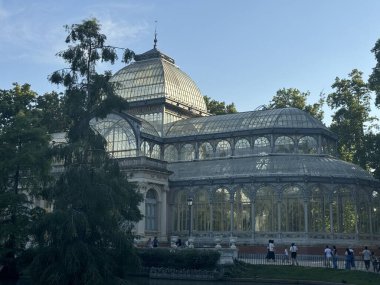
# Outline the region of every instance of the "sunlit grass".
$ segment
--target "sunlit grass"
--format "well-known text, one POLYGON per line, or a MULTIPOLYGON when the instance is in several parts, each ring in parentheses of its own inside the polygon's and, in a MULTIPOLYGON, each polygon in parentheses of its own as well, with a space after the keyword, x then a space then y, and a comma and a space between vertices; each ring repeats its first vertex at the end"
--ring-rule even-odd
POLYGON ((334 282, 335 283, 362 285, 380 285, 380 275, 372 272, 367 272, 352 270, 337 269, 339 270, 328 268, 317 268, 294 266, 254 265, 238 262, 233 266, 226 267, 225 272, 225 277, 238 278, 269 279, 298 280, 334 282))

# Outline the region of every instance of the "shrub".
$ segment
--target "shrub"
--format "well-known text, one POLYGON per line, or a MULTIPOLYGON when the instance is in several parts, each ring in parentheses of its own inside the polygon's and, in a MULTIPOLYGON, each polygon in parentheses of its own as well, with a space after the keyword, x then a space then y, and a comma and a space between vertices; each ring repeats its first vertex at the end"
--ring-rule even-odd
POLYGON ((212 250, 206 250, 184 249, 179 250, 159 249, 146 249, 142 250, 139 250, 138 254, 141 260, 142 266, 147 267, 163 267, 179 269, 196 269, 211 270, 216 268, 218 261, 220 257, 220 253, 216 251, 212 250))

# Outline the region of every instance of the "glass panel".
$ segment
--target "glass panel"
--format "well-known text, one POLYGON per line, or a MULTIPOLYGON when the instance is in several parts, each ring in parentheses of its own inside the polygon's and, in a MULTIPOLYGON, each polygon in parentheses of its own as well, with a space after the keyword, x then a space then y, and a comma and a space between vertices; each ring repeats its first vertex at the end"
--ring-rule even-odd
POLYGON ((249 231, 251 227, 250 228, 251 212, 251 205, 250 200, 247 195, 246 195, 242 189, 238 189, 240 190, 237 190, 234 196, 234 224, 235 230, 240 231, 249 231))
POLYGON ((248 140, 246 139, 239 139, 235 144, 235 156, 237 156, 246 155, 250 153, 250 144, 248 140))
POLYGON ((164 159, 169 162, 178 161, 178 152, 174 145, 170 145, 165 148, 164 159))
POLYGON ((275 152, 278 153, 293 153, 294 151, 294 143, 292 139, 290 137, 286 136, 281 136, 277 138, 275 142, 275 152))
POLYGON ((195 158, 195 151, 193 145, 189 144, 184 144, 186 145, 182 146, 180 154, 181 160, 188 161, 194 160, 195 158))
POLYGON ((155 144, 152 149, 151 158, 158 159, 160 159, 161 155, 161 149, 159 145, 155 144))
POLYGON ((193 211, 193 219, 194 230, 197 231, 209 231, 210 229, 210 205, 208 199, 208 195, 207 191, 203 190, 198 192, 197 192, 194 198, 193 211))
POLYGON ((144 141, 143 143, 142 141, 140 152, 141 150, 141 155, 144 156, 145 156, 149 157, 150 155, 150 147, 148 142, 144 141))
POLYGON ((281 213, 282 221, 281 227, 283 231, 290 232, 300 232, 304 231, 304 210, 302 194, 299 188, 295 187, 290 187, 284 190, 283 197, 281 208, 282 214, 281 213))
POLYGON ((227 189, 226 189, 221 188, 216 190, 214 194, 213 201, 213 231, 226 231, 230 230, 230 214, 231 216, 230 207, 230 195, 227 189))
POLYGON ((152 189, 148 190, 148 191, 146 195, 145 204, 145 229, 149 231, 153 231, 157 230, 157 195, 155 190, 152 189))
POLYGON ((117 158, 129 157, 136 156, 137 151, 136 140, 133 130, 129 123, 125 119, 113 114, 109 114, 106 118, 102 119, 91 119, 90 124, 91 128, 98 132, 104 137, 107 143, 107 152, 109 152, 112 157, 117 158))
POLYGON ((254 145, 253 152, 256 154, 267 154, 271 152, 271 148, 269 139, 265 137, 259 137, 254 141, 254 145))
POLYGON ((187 196, 185 192, 183 191, 179 191, 181 192, 178 192, 176 197, 173 209, 173 227, 174 231, 180 232, 182 231, 186 231, 190 228, 188 226, 189 213, 187 203, 187 196))
POLYGON ((213 156, 213 148, 211 144, 207 142, 203 143, 202 143, 199 148, 199 159, 203 160, 204 159, 212 158, 213 156))
POLYGON ((308 223, 310 232, 330 232, 331 228, 330 227, 329 205, 328 198, 324 196, 324 192, 319 188, 315 188, 311 190, 311 195, 308 208, 309 212, 309 219, 308 223))
POLYGON ((348 233, 355 233, 355 224, 356 218, 354 202, 350 194, 350 191, 345 189, 340 189, 339 191, 335 191, 334 196, 333 205, 334 227, 335 232, 348 233))
POLYGON ((305 136, 300 139, 298 143, 298 151, 299 153, 310 154, 316 154, 317 152, 317 142, 315 138, 309 136, 305 136))
POLYGON ((258 190, 256 194, 256 200, 255 207, 256 211, 255 218, 256 219, 255 224, 256 231, 261 232, 272 232, 277 231, 277 204, 275 196, 275 192, 271 188, 267 187, 263 187, 258 190))
POLYGON ((216 154, 215 152, 216 157, 226 157, 231 155, 231 147, 229 142, 225 140, 221 140, 223 141, 219 141, 216 147, 216 154))
POLYGON ((372 212, 373 232, 377 234, 379 234, 380 232, 380 195, 379 191, 373 191, 371 197, 372 201, 372 212))

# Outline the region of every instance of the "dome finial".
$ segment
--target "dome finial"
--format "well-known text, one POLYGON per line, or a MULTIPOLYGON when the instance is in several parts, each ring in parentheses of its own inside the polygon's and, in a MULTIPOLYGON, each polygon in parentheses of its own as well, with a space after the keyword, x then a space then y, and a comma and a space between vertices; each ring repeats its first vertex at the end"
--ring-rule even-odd
POLYGON ((155 30, 154 45, 154 49, 156 49, 157 43, 157 20, 155 20, 155 30))

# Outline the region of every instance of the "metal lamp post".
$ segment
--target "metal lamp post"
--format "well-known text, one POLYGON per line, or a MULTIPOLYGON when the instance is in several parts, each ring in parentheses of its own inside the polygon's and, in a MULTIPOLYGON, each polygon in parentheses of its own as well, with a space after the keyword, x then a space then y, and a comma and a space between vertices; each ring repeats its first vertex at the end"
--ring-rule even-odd
POLYGON ((191 208, 193 203, 193 199, 192 198, 188 198, 187 200, 187 204, 189 209, 189 237, 191 237, 192 225, 192 212, 191 208))

